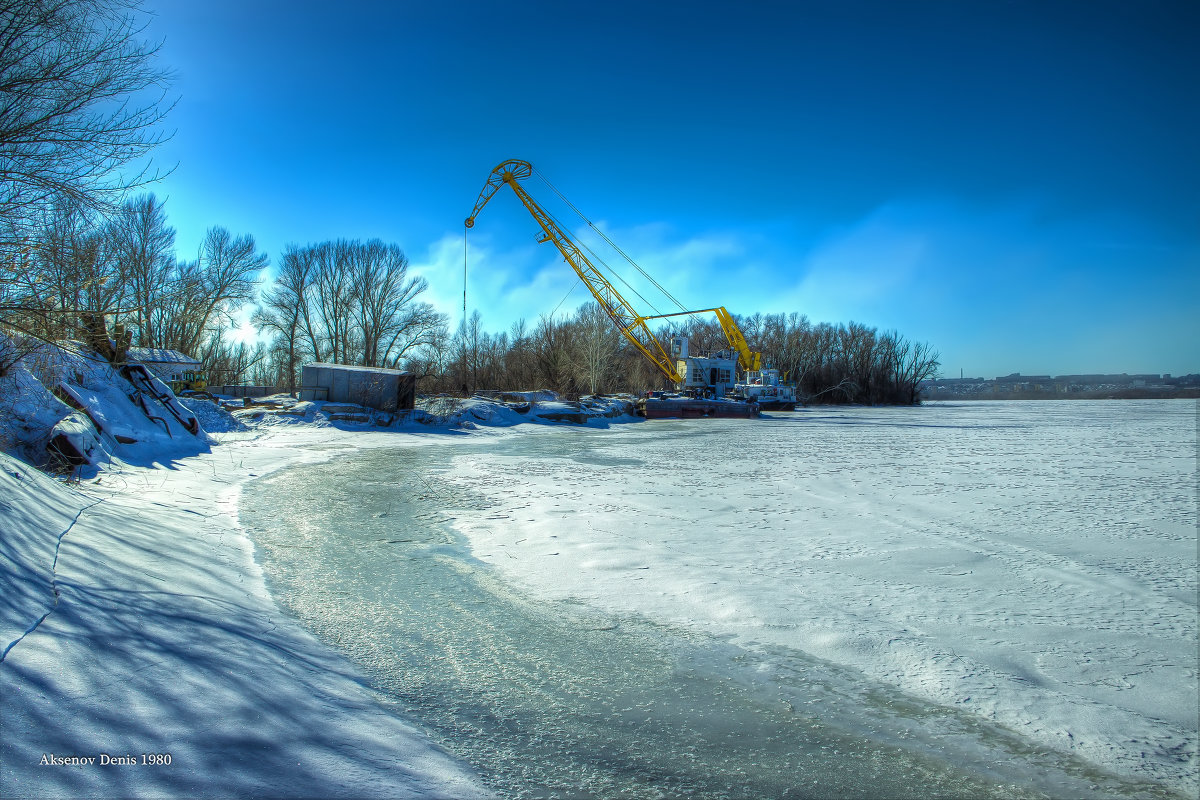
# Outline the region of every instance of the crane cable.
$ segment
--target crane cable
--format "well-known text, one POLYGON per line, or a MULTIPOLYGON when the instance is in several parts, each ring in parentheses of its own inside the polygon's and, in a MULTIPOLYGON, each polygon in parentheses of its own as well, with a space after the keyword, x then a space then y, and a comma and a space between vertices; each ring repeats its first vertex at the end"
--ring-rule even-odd
POLYGON ((572 282, 571 286, 563 297, 555 307, 550 314, 550 318, 553 319, 558 310, 573 292, 576 287, 582 282, 578 277, 572 282))
MULTIPOLYGON (((632 293, 636 296, 646 305, 658 312, 654 305, 642 295, 594 251, 585 242, 572 238, 570 242, 579 249, 587 252, 591 257, 593 261, 603 266, 632 293)), ((564 233, 569 229, 557 216, 547 209, 539 206, 540 210, 564 233)), ((565 202, 574 209, 577 214, 586 221, 585 217, 559 192, 539 173, 539 176, 565 202)))
POLYGON ((614 242, 585 215, 538 170, 534 167, 533 170, 548 187, 611 247, 667 297, 678 305, 682 311, 683 306, 663 287, 650 275, 644 270, 621 248, 614 242))
POLYGON ((468 264, 467 253, 467 240, 469 228, 464 225, 464 268, 463 291, 463 321, 464 331, 466 326, 467 290, 467 268, 468 264))
MULTIPOLYGON (((660 312, 655 306, 627 281, 591 248, 586 243, 576 240, 571 240, 575 245, 589 254, 594 262, 604 267, 633 294, 645 304, 658 313, 660 312)), ((551 218, 560 229, 566 229, 562 222, 549 212, 542 209, 551 218)))
MULTIPOLYGON (((614 242, 558 190, 536 167, 532 167, 533 172, 569 207, 610 246, 666 297, 677 306, 680 311, 686 311, 685 306, 639 265, 621 248, 614 242)), ((614 270, 608 267, 616 277, 657 313, 662 313, 650 303, 614 270)), ((588 252, 595 256, 591 249, 583 245, 588 252)), ((597 257, 600 262, 604 262, 597 257)))
MULTIPOLYGON (((462 312, 464 330, 467 323, 467 289, 468 267, 468 247, 467 242, 468 238, 469 228, 464 225, 464 234, 463 238, 464 242, 463 299, 462 312)), ((550 316, 552 319, 562 305, 574 291, 581 281, 578 276, 567 292, 555 307, 550 316)))

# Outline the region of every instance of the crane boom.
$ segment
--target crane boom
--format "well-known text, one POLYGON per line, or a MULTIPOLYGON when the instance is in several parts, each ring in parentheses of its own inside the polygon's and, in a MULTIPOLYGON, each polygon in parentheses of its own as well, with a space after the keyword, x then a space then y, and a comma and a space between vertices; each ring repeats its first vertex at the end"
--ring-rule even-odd
POLYGON ((732 315, 723 307, 711 309, 716 315, 721 326, 729 342, 737 351, 744 365, 744 371, 758 371, 761 367, 761 353, 750 350, 749 346, 732 315))
POLYGON ((510 158, 493 169, 481 192, 473 210, 464 223, 467 228, 473 227, 475 219, 487 203, 502 186, 507 184, 542 228, 538 242, 552 242, 588 288, 592 295, 625 337, 673 383, 681 383, 684 379, 677 369, 676 363, 646 324, 647 317, 640 316, 585 256, 572 240, 526 191, 519 183, 532 175, 533 167, 527 162, 510 158))

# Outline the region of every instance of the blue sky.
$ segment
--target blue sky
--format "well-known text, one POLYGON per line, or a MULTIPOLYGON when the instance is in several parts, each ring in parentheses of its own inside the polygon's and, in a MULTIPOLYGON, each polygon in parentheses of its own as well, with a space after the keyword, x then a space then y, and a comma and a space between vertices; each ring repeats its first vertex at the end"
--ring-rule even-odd
MULTIPOLYGON (((1056 2, 876 2, 793 0, 786 2, 306 2, 150 0, 149 37, 162 40, 161 61, 175 71, 172 137, 156 158, 176 170, 155 187, 176 230, 180 257, 192 257, 207 226, 251 234, 274 259, 287 244, 376 237, 399 244, 432 286, 426 297, 458 323, 463 291, 463 224, 493 166, 509 158, 525 159, 689 309, 724 305, 736 314, 798 312, 814 321, 861 322, 930 343, 942 354, 943 374, 977 376, 1095 372, 1200 372, 1200 122, 1200 2, 1056 2)), ((535 244, 536 224, 507 189, 492 200, 468 235, 468 312, 478 308, 489 331, 573 309, 589 297, 550 244, 535 244)), ((587 229, 536 176, 527 189, 563 221, 587 229)), ((657 309, 670 310, 619 258, 599 253, 657 309)))

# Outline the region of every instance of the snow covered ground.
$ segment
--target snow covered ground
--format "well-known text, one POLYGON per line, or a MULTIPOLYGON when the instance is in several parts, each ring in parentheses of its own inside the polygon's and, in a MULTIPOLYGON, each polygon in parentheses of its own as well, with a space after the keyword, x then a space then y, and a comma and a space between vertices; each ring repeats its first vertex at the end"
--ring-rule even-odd
MULTIPOLYGON (((500 404, 470 403, 455 409, 454 429, 414 423, 385 430, 332 424, 312 409, 193 440, 149 436, 135 414, 122 416, 122 431, 143 441, 126 447, 98 437, 109 453, 80 485, 67 486, 0 454, 0 712, 0 796, 7 798, 149 796, 473 797, 487 794, 480 779, 380 702, 354 666, 299 627, 271 598, 237 511, 246 482, 277 470, 376 448, 437 446, 454 454, 438 485, 487 501, 455 512, 453 523, 477 558, 528 598, 585 605, 615 617, 638 615, 733 641, 770 675, 789 647, 850 668, 906 693, 999 723, 1039 746, 1074 754, 1111 771, 1193 796, 1197 790, 1196 404, 1189 401, 933 404, 917 409, 808 410, 760 421, 708 420, 591 428, 515 425, 536 416, 500 404), (95 758, 95 763, 42 763, 53 758, 95 758)), ((583 409, 541 408, 569 423, 583 409)), ((201 422, 216 430, 228 418, 201 412, 201 422)))
POLYGON ((1187 796, 1200 791, 1197 752, 1197 404, 1192 401, 931 404, 919 408, 807 410, 765 421, 663 421, 590 435, 558 430, 522 444, 463 453, 440 477, 444 483, 487 499, 477 510, 458 510, 454 524, 476 555, 529 596, 577 602, 618 615, 636 614, 725 637, 760 655, 781 645, 861 670, 867 676, 927 701, 969 711, 1041 746, 1077 755, 1118 774, 1163 784, 1187 796))
MULTIPOLYGON (((238 522, 239 495, 246 482, 280 468, 403 439, 428 443, 485 424, 503 426, 581 412, 578 405, 543 400, 533 408, 478 401, 449 402, 444 419, 419 412, 404 419, 373 413, 347 414, 363 423, 337 423, 333 408, 311 403, 281 415, 250 409, 239 422, 210 403, 157 400, 87 353, 54 350, 0 378, 0 445, 42 459, 48 439, 61 433, 88 463, 55 479, 0 451, 0 798, 227 797, 488 797, 474 773, 378 701, 357 670, 282 612, 267 591, 252 543, 238 522), (194 414, 205 430, 194 436, 182 424, 194 414)), ((587 413, 620 416, 622 404, 601 402, 587 413)))
POLYGON ((3 740, 0 746, 0 798, 221 797, 484 797, 476 777, 410 726, 380 706, 354 669, 283 614, 267 593, 250 542, 235 520, 240 486, 253 475, 266 473, 355 434, 329 429, 291 427, 265 438, 259 434, 231 434, 210 452, 163 460, 149 469, 110 462, 95 481, 71 488, 0 454, 0 628, 3 740), (82 763, 53 759, 95 759, 82 763))

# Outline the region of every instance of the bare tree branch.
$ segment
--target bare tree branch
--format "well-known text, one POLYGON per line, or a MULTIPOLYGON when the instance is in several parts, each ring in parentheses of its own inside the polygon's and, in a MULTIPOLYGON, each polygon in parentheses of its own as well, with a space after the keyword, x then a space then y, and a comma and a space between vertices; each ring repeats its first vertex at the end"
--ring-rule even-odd
MULTIPOLYGON (((157 179, 145 157, 166 137, 159 127, 170 106, 164 102, 169 85, 169 74, 153 64, 159 46, 143 41, 140 0, 0 0, 0 219, 27 224, 52 205, 66 199, 85 208, 112 209, 125 191, 157 179)), ((15 224, 0 234, 19 234, 23 224, 15 224)))

